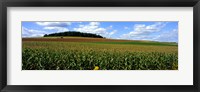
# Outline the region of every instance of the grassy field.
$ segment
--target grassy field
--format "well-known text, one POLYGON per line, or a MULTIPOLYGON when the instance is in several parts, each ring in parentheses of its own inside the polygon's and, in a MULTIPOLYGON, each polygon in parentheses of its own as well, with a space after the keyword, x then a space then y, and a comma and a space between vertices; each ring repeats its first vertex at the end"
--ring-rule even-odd
POLYGON ((106 39, 102 38, 94 38, 72 37, 66 37, 62 38, 58 37, 49 37, 45 38, 22 38, 23 43, 22 56, 22 69, 25 70, 95 70, 93 69, 100 70, 178 70, 178 45, 175 43, 160 42, 144 41, 119 40, 106 39))

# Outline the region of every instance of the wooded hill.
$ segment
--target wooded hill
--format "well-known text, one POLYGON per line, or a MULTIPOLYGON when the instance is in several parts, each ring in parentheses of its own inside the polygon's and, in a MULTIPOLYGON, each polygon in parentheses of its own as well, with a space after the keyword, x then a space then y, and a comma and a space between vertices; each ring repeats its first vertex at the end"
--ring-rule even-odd
POLYGON ((86 37, 99 38, 105 38, 101 36, 96 34, 89 33, 85 33, 73 31, 69 31, 67 32, 54 33, 50 34, 45 34, 44 37, 53 37, 60 36, 58 37, 62 36, 60 37, 64 36, 62 37, 66 36, 70 36, 81 37, 86 37))

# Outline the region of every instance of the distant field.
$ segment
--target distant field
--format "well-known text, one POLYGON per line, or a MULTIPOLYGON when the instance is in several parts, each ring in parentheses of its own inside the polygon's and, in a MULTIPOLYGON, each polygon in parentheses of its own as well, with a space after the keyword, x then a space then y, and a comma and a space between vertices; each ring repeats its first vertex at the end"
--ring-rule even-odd
POLYGON ((101 44, 125 44, 140 45, 152 45, 167 46, 178 46, 177 43, 163 42, 146 41, 134 40, 136 41, 130 40, 123 40, 113 39, 97 38, 80 37, 63 37, 65 38, 57 37, 44 37, 40 38, 24 38, 21 40, 26 41, 46 41, 44 42, 51 41, 66 42, 93 42, 101 44))
POLYGON ((120 40, 109 39, 101 38, 97 38, 75 37, 63 37, 65 38, 57 37, 47 37, 43 38, 22 38, 23 45, 22 56, 22 65, 23 63, 22 69, 25 70, 92 70, 96 67, 99 67, 99 70, 178 70, 178 47, 177 43, 162 42, 144 41, 120 40))
POLYGON ((57 37, 44 37, 40 38, 24 38, 21 40, 26 41, 57 41, 61 42, 59 41, 64 42, 130 42, 130 40, 117 40, 111 39, 99 38, 95 38, 81 37, 63 37, 65 38, 57 37))

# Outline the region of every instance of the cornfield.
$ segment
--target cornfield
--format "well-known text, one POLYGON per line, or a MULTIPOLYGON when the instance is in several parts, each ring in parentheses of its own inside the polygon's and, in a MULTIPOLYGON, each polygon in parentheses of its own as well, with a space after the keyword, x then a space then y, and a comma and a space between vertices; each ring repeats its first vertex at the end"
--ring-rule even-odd
POLYGON ((178 47, 176 46, 150 46, 141 45, 119 44, 101 44, 90 42, 50 42, 30 41, 25 41, 27 42, 23 42, 22 57, 22 69, 25 70, 177 70, 178 68, 178 47))

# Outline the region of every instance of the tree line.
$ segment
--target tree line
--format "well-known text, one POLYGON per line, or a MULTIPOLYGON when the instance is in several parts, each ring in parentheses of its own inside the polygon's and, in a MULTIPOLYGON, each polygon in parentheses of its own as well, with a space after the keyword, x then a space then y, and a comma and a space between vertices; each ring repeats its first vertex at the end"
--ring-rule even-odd
POLYGON ((44 37, 48 37, 61 36, 61 37, 64 36, 71 36, 82 37, 86 37, 99 38, 105 38, 101 36, 96 34, 89 33, 85 33, 73 31, 69 31, 67 32, 54 33, 50 34, 45 34, 44 37))

